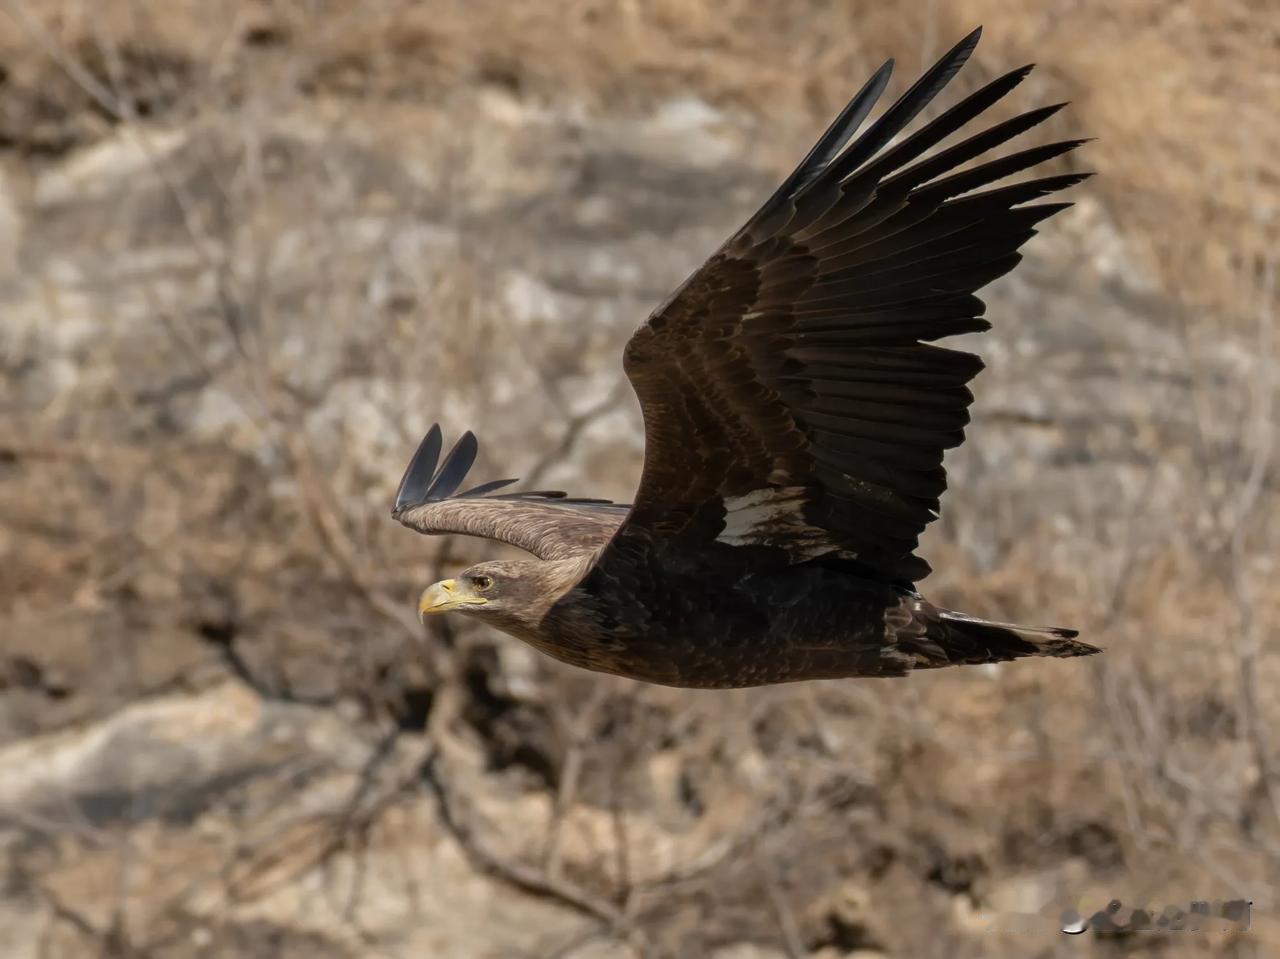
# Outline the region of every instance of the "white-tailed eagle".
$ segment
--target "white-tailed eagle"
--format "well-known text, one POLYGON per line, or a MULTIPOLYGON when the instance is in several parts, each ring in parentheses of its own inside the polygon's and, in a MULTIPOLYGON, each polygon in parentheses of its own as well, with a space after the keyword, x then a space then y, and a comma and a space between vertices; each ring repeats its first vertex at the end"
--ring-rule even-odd
POLYGON ((913 585, 930 571, 914 551, 945 490, 943 451, 962 443, 972 396, 967 385, 983 366, 977 356, 932 344, 945 336, 989 329, 977 290, 1011 270, 1038 224, 1070 204, 1042 200, 1088 175, 1065 173, 995 185, 1077 148, 1076 139, 1017 149, 1005 146, 1061 109, 1050 105, 972 131, 981 115, 1028 76, 1027 66, 995 79, 906 136, 898 137, 966 62, 980 37, 975 30, 858 134, 890 78, 892 60, 875 72, 776 193, 631 336, 622 361, 644 412, 645 460, 633 506, 569 497, 557 492, 508 492, 502 480, 458 492, 478 448, 468 432, 442 461, 441 430, 432 427, 408 467, 394 503, 393 516, 417 532, 487 537, 523 548, 536 559, 481 563, 424 590, 419 614, 457 610, 514 635, 556 658, 584 667, 674 686, 729 687, 858 676, 900 676, 914 669, 1097 652, 1072 630, 993 623, 934 606, 913 585))

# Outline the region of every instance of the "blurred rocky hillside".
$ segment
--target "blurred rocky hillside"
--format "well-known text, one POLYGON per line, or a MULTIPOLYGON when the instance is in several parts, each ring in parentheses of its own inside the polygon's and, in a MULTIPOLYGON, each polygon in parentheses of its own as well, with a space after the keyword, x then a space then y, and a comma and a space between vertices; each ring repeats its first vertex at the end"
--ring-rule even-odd
POLYGON ((441 3, 289 0, 0 0, 0 855, 0 957, 705 957, 745 959, 1127 955, 1265 956, 1280 951, 1280 602, 1275 448, 1280 24, 1263 0, 1178 4, 973 0, 896 9, 867 2, 441 3), (1032 661, 879 682, 825 683, 713 694, 648 687, 561 667, 508 638, 445 621, 424 632, 412 612, 420 587, 495 547, 418 537, 389 520, 389 500, 412 448, 431 422, 481 437, 480 474, 628 500, 644 453, 637 408, 620 370, 621 347, 639 321, 759 203, 873 66, 896 55, 895 92, 976 21, 988 32, 947 101, 1023 61, 1042 61, 1009 109, 1074 98, 1041 136, 1096 135, 1078 161, 1099 170, 986 297, 995 330, 960 344, 986 357, 968 442, 947 459, 952 488, 925 545, 933 599, 980 615, 1074 625, 1108 652, 1089 661, 1032 661), (1091 912, 1114 898, 1141 907, 1239 897, 1254 901, 1252 930, 1065 938, 1055 930, 1061 907, 1091 912))

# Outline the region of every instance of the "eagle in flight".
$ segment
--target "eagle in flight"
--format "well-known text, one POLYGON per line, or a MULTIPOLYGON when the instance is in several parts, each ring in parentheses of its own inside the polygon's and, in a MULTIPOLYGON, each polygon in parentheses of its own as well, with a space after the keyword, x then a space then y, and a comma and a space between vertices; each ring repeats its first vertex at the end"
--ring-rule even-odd
POLYGON ((962 67, 979 41, 980 28, 961 41, 858 135, 889 80, 892 60, 877 70, 765 204, 654 312, 626 344, 622 364, 642 406, 646 455, 634 505, 568 497, 559 491, 509 492, 513 480, 497 480, 458 492, 478 450, 468 431, 442 460, 442 431, 433 425, 410 462, 395 498, 393 517, 422 534, 468 534, 515 545, 536 559, 482 562, 420 594, 419 616, 455 610, 513 635, 551 656, 578 666, 671 686, 723 688, 859 676, 901 676, 915 669, 1097 652, 1072 630, 991 622, 932 605, 914 587, 931 569, 914 551, 945 490, 944 450, 961 444, 972 396, 967 384, 984 366, 976 355, 933 345, 940 337, 989 329, 977 290, 1013 269, 1038 224, 1071 204, 1040 200, 1087 177, 1067 172, 993 187, 997 182, 1067 153, 1086 141, 1069 140, 1012 151, 1004 145, 1056 113, 1064 104, 1042 107, 974 132, 931 153, 1021 83, 1031 66, 1002 75, 902 138, 896 139, 962 67))

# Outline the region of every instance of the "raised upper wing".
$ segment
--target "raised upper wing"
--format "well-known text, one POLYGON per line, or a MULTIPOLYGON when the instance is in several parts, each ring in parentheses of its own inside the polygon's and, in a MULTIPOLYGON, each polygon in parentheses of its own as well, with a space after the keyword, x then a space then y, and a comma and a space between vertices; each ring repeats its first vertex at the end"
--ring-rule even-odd
POLYGON ((851 143, 888 81, 892 60, 871 78, 772 197, 634 334, 624 353, 625 368, 641 403, 647 452, 635 506, 620 534, 641 529, 649 536, 783 549, 792 562, 831 552, 871 565, 891 577, 915 581, 930 570, 914 553, 920 532, 936 517, 945 482, 943 451, 962 442, 972 396, 966 384, 983 367, 978 357, 926 343, 944 336, 989 329, 976 290, 1010 270, 1037 224, 1069 203, 1024 204, 1081 181, 1087 174, 1056 175, 988 190, 989 184, 1066 153, 1084 141, 1071 140, 1010 152, 976 165, 965 165, 1046 119, 1063 105, 1045 107, 990 126, 928 157, 924 155, 1012 90, 1032 69, 1027 66, 996 79, 903 139, 890 143, 956 74, 978 42, 977 30, 948 53, 851 143))
POLYGON ((607 543, 631 507, 602 500, 569 498, 560 491, 499 492, 517 481, 509 479, 488 482, 459 493, 459 488, 477 456, 478 444, 471 431, 462 436, 441 463, 442 437, 438 424, 432 426, 412 458, 399 487, 391 515, 409 528, 428 534, 456 533, 496 540, 513 545, 548 560, 564 559, 594 552, 607 543))

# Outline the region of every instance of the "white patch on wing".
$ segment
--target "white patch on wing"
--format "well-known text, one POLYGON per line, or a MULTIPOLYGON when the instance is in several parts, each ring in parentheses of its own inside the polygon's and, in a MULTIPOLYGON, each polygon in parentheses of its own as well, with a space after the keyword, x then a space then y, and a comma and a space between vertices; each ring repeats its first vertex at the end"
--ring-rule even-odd
POLYGON ((767 487, 736 497, 728 497, 724 503, 725 510, 724 527, 715 540, 732 546, 773 545, 785 547, 791 552, 807 557, 820 555, 832 551, 830 535, 827 531, 807 524, 803 516, 806 490, 801 487, 767 487))
POLYGON ((890 660, 904 664, 909 668, 919 664, 927 664, 927 659, 919 655, 913 655, 904 651, 893 645, 886 645, 881 647, 881 657, 886 660, 890 660))
POLYGON ((803 502, 803 489, 798 487, 772 487, 752 491, 742 496, 726 498, 724 502, 725 514, 725 525, 717 540, 735 545, 758 542, 758 534, 781 525, 792 525, 799 517, 803 502))

